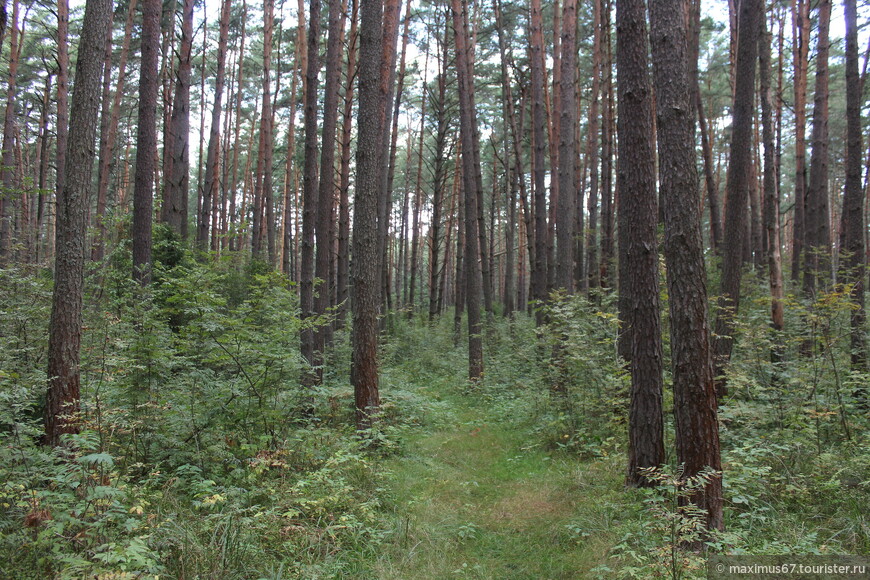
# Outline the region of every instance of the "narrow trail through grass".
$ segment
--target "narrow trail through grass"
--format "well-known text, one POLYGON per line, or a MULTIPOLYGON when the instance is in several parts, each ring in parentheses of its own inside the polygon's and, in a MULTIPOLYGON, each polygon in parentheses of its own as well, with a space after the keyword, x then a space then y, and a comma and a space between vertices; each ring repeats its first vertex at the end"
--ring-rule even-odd
POLYGON ((547 453, 529 433, 528 425, 518 425, 478 392, 456 392, 447 395, 452 416, 435 430, 415 432, 404 441, 404 452, 388 461, 396 512, 397 539, 376 566, 378 579, 491 578, 530 579, 591 578, 598 574, 592 569, 607 564, 607 553, 615 540, 608 531, 618 524, 621 484, 618 467, 609 459, 586 461, 547 453))

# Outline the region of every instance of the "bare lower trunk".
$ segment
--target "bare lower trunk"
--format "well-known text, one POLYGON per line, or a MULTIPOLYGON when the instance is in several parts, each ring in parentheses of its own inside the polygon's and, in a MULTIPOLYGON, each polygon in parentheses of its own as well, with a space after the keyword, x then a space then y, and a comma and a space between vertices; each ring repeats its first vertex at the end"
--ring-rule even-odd
MULTIPOLYGON (((545 156, 546 138, 545 134, 544 71, 544 56, 541 5, 540 0, 532 0, 530 22, 530 42, 533 138, 534 147, 533 152, 534 217, 535 254, 532 269, 532 299, 542 302, 546 299, 547 265, 547 212, 545 170, 545 156)), ((542 312, 538 309, 537 322, 539 326, 543 321, 542 312)))
POLYGON ((350 257, 350 221, 349 200, 350 178, 351 140, 354 95, 353 86, 357 73, 358 21, 358 2, 353 0, 351 14, 350 45, 348 49, 348 56, 344 103, 341 147, 338 243, 337 285, 336 295, 338 305, 337 326, 344 326, 344 320, 349 307, 348 303, 349 291, 348 284, 350 257))
MULTIPOLYGON (((682 479, 694 477, 706 469, 716 471, 703 487, 692 495, 691 501, 706 512, 706 527, 710 529, 723 529, 721 464, 717 409, 707 316, 707 292, 700 219, 697 164, 694 142, 694 112, 689 74, 690 67, 685 18, 686 0, 661 0, 650 3, 651 42, 656 103, 656 126, 659 150, 659 183, 665 230, 664 252, 667 267, 674 401, 675 437, 678 462, 683 465, 682 479)), ((754 34, 747 32, 750 41, 755 42, 754 34)), ((758 6, 749 6, 748 10, 757 10, 758 6)))
POLYGON ((383 0, 361 0, 358 138, 356 155, 357 175, 354 199, 353 260, 351 273, 353 313, 351 382, 354 386, 357 429, 367 429, 376 419, 380 405, 378 367, 378 308, 380 300, 380 278, 378 248, 378 200, 381 191, 380 160, 385 153, 383 141, 385 122, 384 93, 379 82, 382 57, 381 44, 383 25, 383 0))
MULTIPOLYGON (((843 284, 850 288, 850 299, 854 306, 850 314, 851 338, 851 367, 854 372, 867 372, 866 319, 864 292, 866 275, 864 234, 865 228, 863 212, 864 200, 864 189, 861 182, 862 137, 861 132, 861 84, 858 73, 857 14, 856 0, 845 0, 846 50, 847 131, 846 154, 846 179, 842 219, 840 276, 843 284)), ((867 387, 862 385, 856 389, 855 396, 860 406, 866 410, 869 405, 867 387)))
POLYGON ((771 327, 774 332, 771 360, 775 363, 782 357, 782 339, 778 333, 784 329, 784 297, 779 220, 780 201, 778 185, 776 177, 774 131, 772 114, 773 106, 773 95, 770 82, 771 62, 771 36, 765 25, 759 38, 759 62, 762 126, 764 153, 763 183, 764 187, 764 226, 767 233, 767 246, 766 250, 769 284, 771 296, 771 327))
POLYGON ((63 188, 58 197, 57 250, 51 320, 49 328, 48 371, 49 383, 46 401, 45 422, 45 442, 52 446, 58 445, 62 434, 78 432, 79 423, 80 357, 85 249, 86 211, 89 199, 100 94, 100 81, 106 35, 110 29, 111 13, 111 0, 89 0, 86 5, 79 48, 70 124, 72 138, 66 147, 69 164, 63 188))
POLYGON ((150 283, 152 232, 153 189, 155 174, 157 137, 156 132, 156 113, 159 84, 158 67, 160 24, 162 5, 160 0, 142 0, 143 20, 141 43, 141 63, 139 87, 138 123, 136 145, 136 165, 134 183, 134 203, 132 232, 133 240, 133 277, 144 285, 150 283))
POLYGON ((819 26, 812 128, 812 149, 810 165, 810 177, 806 195, 805 233, 806 239, 806 264, 804 272, 803 288, 806 295, 812 297, 816 292, 829 289, 831 280, 831 243, 828 175, 828 83, 829 30, 831 9, 831 0, 820 0, 819 5, 819 26))
POLYGON ((617 27, 618 112, 618 135, 621 150, 617 162, 617 186, 620 190, 618 214, 619 220, 619 303, 622 328, 619 339, 621 344, 620 350, 629 354, 628 363, 631 369, 631 392, 629 416, 629 453, 627 483, 634 486, 649 486, 652 482, 643 477, 640 469, 659 466, 664 460, 662 397, 662 368, 663 362, 658 294, 657 208, 652 121, 653 108, 651 83, 648 72, 646 14, 644 0, 618 0, 616 8, 617 27))
POLYGON ((730 158, 728 170, 728 202, 726 207, 722 279, 715 333, 714 375, 717 381, 717 395, 725 394, 724 370, 729 361, 734 342, 735 320, 739 306, 744 244, 749 243, 746 239, 747 209, 749 190, 752 186, 752 131, 758 22, 760 11, 758 0, 744 0, 740 7, 740 39, 738 47, 730 158))
MULTIPOLYGON (((303 320, 312 318, 316 314, 314 306, 315 250, 315 234, 318 199, 318 169, 317 165, 318 117, 318 76, 320 67, 319 48, 321 0, 311 0, 309 7, 309 28, 308 32, 306 82, 304 106, 304 119, 305 141, 303 179, 303 202, 300 289, 300 307, 303 320)), ((301 329, 301 353, 306 362, 312 368, 304 370, 302 382, 309 388, 318 382, 318 375, 313 368, 319 366, 315 331, 310 321, 301 329)))
POLYGON ((189 144, 190 112, 191 56, 193 37, 193 22, 194 0, 184 0, 181 44, 179 50, 179 62, 175 86, 176 90, 171 117, 171 125, 169 131, 170 143, 167 144, 171 166, 164 175, 165 180, 162 210, 162 220, 184 240, 187 236, 187 208, 189 184, 189 144))

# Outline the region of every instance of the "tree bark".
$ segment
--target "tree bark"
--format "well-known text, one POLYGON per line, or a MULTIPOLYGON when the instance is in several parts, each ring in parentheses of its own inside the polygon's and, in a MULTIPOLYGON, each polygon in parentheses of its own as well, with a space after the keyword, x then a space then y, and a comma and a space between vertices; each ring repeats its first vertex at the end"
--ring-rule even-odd
POLYGON ((699 86, 695 90, 699 127, 699 131, 701 135, 701 143, 704 162, 704 179, 710 215, 710 231, 711 249, 715 255, 721 255, 721 248, 723 237, 721 214, 719 198, 718 184, 715 176, 712 155, 712 146, 710 142, 708 126, 699 86))
POLYGON ((752 129, 757 51, 758 22, 761 12, 758 0, 743 0, 739 10, 739 24, 740 32, 737 54, 730 160, 727 176, 727 197, 724 239, 722 282, 715 331, 716 338, 715 345, 714 372, 717 383, 717 394, 721 396, 725 394, 724 368, 729 362, 734 342, 735 320, 739 306, 744 244, 750 242, 745 239, 749 190, 752 185, 752 129))
POLYGON ((159 0, 143 0, 141 4, 143 12, 143 20, 141 36, 141 63, 139 85, 138 124, 137 129, 132 236, 133 240, 133 277, 145 286, 150 282, 151 272, 153 189, 155 173, 157 136, 156 135, 156 111, 159 85, 158 68, 158 58, 162 4, 159 0))
POLYGON ((831 10, 831 0, 820 0, 818 6, 819 16, 812 129, 812 150, 810 164, 810 176, 806 196, 805 234, 806 238, 806 254, 803 284, 804 293, 809 297, 814 297, 817 291, 827 290, 830 286, 831 278, 831 243, 828 175, 828 90, 829 30, 831 10))
MULTIPOLYGON (((861 94, 862 84, 858 72, 857 10, 856 0, 844 0, 846 35, 846 94, 847 104, 846 175, 841 230, 840 280, 849 290, 850 300, 854 305, 850 315, 851 369, 857 372, 867 372, 867 351, 865 335, 866 318, 864 293, 866 268, 864 234, 865 228, 863 212, 864 202, 864 189, 861 182, 862 158, 863 150, 861 128, 861 94)), ((859 404, 864 408, 868 408, 867 387, 861 384, 855 394, 859 404)))
MULTIPOLYGON (((389 230, 390 222, 393 211, 393 192, 398 147, 399 117, 404 91, 406 67, 407 46, 410 21, 410 2, 405 5, 405 16, 403 20, 402 46, 400 54, 394 89, 395 95, 392 105, 392 112, 389 116, 391 124, 389 159, 386 181, 387 203, 387 250, 390 258, 385 257, 385 264, 390 264, 390 259, 398 248, 398 257, 395 261, 396 280, 394 285, 396 289, 396 306, 401 308, 402 264, 405 259, 403 246, 407 228, 407 215, 408 187, 403 188, 403 206, 398 238, 398 247, 390 238, 389 230)), ((392 270, 389 266, 385 266, 385 291, 389 296, 390 290, 390 277, 392 270)), ((410 146, 405 154, 410 156, 410 146)), ((388 305, 391 301, 388 297, 387 301, 388 305)), ((406 172, 406 186, 408 176, 406 172)))
POLYGON ((791 280, 796 283, 800 280, 805 243, 806 199, 806 96, 808 72, 808 56, 810 36, 809 0, 792 0, 793 36, 793 48, 795 131, 795 174, 793 238, 792 243, 792 263, 791 280))
MULTIPOLYGON (((10 52, 7 82, 7 99, 4 118, 2 154, 0 158, 0 170, 4 191, 0 197, 0 266, 5 265, 8 261, 12 246, 12 209, 11 197, 15 187, 14 154, 14 148, 13 144, 16 114, 16 86, 19 49, 18 19, 19 5, 18 0, 13 0, 12 22, 10 28, 10 52)), ((62 81, 59 77, 58 84, 62 81)))
MULTIPOLYGON (((169 0, 166 10, 167 18, 161 17, 161 41, 159 69, 161 89, 158 97, 159 111, 162 111, 162 123, 158 123, 162 130, 162 138, 159 142, 162 146, 162 152, 155 162, 155 197, 160 197, 161 204, 163 200, 163 187, 167 180, 166 174, 172 172, 172 138, 170 134, 174 91, 176 75, 172 56, 176 53, 176 46, 175 24, 178 0, 169 0)), ((158 220, 162 219, 162 211, 156 215, 158 220)))
POLYGON ((767 245, 765 251, 767 259, 769 286, 771 295, 771 327, 774 332, 771 354, 771 360, 774 364, 780 361, 783 349, 782 338, 779 333, 784 329, 784 296, 779 219, 780 201, 776 170, 773 116, 773 93, 770 80, 771 66, 771 35, 763 21, 759 40, 759 68, 761 100, 762 138, 764 149, 763 183, 764 193, 764 226, 767 233, 767 245))
POLYGON ((465 238, 465 189, 461 182, 462 172, 462 162, 461 151, 463 147, 460 139, 459 149, 455 164, 453 186, 453 208, 451 213, 457 224, 456 231, 455 256, 454 293, 454 347, 459 347, 462 333, 462 315, 465 310, 466 302, 465 298, 466 286, 465 262, 467 258, 465 238))
POLYGON ((504 168, 506 175, 506 186, 508 190, 508 201, 507 222, 505 230, 505 243, 506 247, 504 291, 503 296, 503 310, 504 316, 513 318, 516 308, 514 275, 516 268, 514 247, 516 236, 516 204, 517 186, 524 187, 524 179, 519 161, 521 154, 517 145, 518 133, 516 123, 514 99, 509 74, 509 60, 502 13, 501 0, 493 0, 493 6, 495 15, 500 57, 501 79, 501 96, 503 107, 504 120, 507 126, 504 132, 504 168))
MULTIPOLYGON (((381 138, 386 153, 382 160, 380 173, 381 189, 378 208, 378 216, 379 264, 381 280, 380 297, 384 314, 390 311, 392 299, 390 291, 389 242, 391 204, 391 172, 395 159, 395 148, 391 146, 393 131, 393 110, 396 94, 395 89, 398 34, 402 0, 385 0, 383 8, 382 56, 379 82, 381 91, 384 96, 383 104, 384 132, 381 138)), ((386 316, 381 319, 383 325, 388 320, 386 316)))
MULTIPOLYGON (((225 66, 230 14, 230 0, 223 0, 219 28, 219 37, 215 83, 214 102, 212 110, 211 122, 205 168, 205 176, 203 182, 196 242, 199 250, 205 252, 209 247, 209 230, 211 219, 211 202, 218 186, 217 170, 220 140, 220 117, 222 109, 222 101, 225 78, 225 66)), ((212 232, 213 236, 217 236, 217 232, 212 232)))
MULTIPOLYGON (((325 76, 325 85, 319 187, 319 198, 317 211, 316 244, 317 248, 315 268, 316 277, 322 281, 314 302, 314 310, 320 316, 325 315, 330 304, 330 261, 332 250, 332 217, 336 187, 335 180, 335 138, 337 122, 340 73, 341 39, 345 21, 345 13, 341 5, 341 0, 329 0, 329 13, 328 36, 325 76)), ((332 343, 332 325, 327 323, 318 327, 315 344, 321 353, 332 343)), ((322 370, 319 374, 322 381, 322 370)))
POLYGON ((477 259, 480 254, 478 225, 478 203, 482 195, 480 167, 475 158, 474 152, 477 146, 476 139, 476 116, 469 56, 467 25, 467 5, 461 0, 452 0, 451 5, 456 53, 456 61, 460 111, 460 127, 462 170, 462 181, 465 197, 465 278, 468 325, 469 379, 476 382, 483 377, 483 355, 481 309, 482 279, 481 266, 477 259))
POLYGON ((267 257, 270 267, 275 267, 277 259, 276 248, 276 224, 274 214, 273 180, 274 118, 273 100, 271 85, 272 51, 274 20, 274 0, 265 0, 264 15, 263 92, 261 130, 264 142, 264 147, 262 151, 262 189, 261 202, 264 220, 261 235, 265 234, 267 257))
MULTIPOLYGON (((132 31, 133 21, 137 4, 136 0, 131 0, 127 14, 124 33, 118 67, 117 79, 111 105, 105 139, 101 136, 97 184, 97 202, 95 219, 97 231, 91 257, 93 261, 103 260, 107 231, 105 221, 105 216, 108 199, 109 182, 114 162, 114 153, 120 116, 121 101, 123 97, 126 74, 126 68, 132 31)), ((107 40, 107 48, 111 53, 111 36, 107 40)), ((104 100, 103 107, 109 107, 109 102, 104 100)))
MULTIPOLYGON (((540 0, 531 0, 530 27, 530 56, 533 132, 533 161, 535 253, 532 268, 532 298, 542 303, 546 299, 547 287, 547 213, 545 171, 545 149, 547 141, 545 136, 544 69, 544 56, 542 24, 542 9, 540 0)), ((538 308, 536 318, 537 325, 541 325, 543 321, 543 312, 538 308)))
POLYGON ((350 258, 350 220, 349 201, 351 145, 354 95, 353 86, 357 76, 358 23, 358 1, 352 0, 350 29, 344 102, 341 146, 338 243, 337 288, 336 293, 339 308, 337 318, 338 326, 343 327, 348 307, 349 290, 348 285, 350 258))
MULTIPOLYGON (((36 259, 37 264, 42 259, 41 248, 43 226, 45 222, 45 194, 48 179, 49 159, 49 141, 48 126, 50 111, 51 92, 53 75, 50 71, 46 76, 46 82, 43 97, 39 133, 39 163, 37 187, 38 191, 37 211, 35 239, 36 259)), ((46 238, 50 235, 46 233, 46 238)))
POLYGON ((614 248, 614 225, 613 156, 614 142, 613 138, 614 106, 612 74, 613 65, 611 34, 611 0, 604 0, 605 6, 602 16, 602 27, 604 31, 602 40, 603 50, 603 63, 602 68, 604 72, 602 83, 603 113, 602 118, 601 145, 601 235, 600 282, 603 287, 613 289, 615 285, 614 248))
MULTIPOLYGON (((264 38, 261 115, 258 145, 257 163, 254 176, 255 184, 253 195, 252 241, 251 250, 253 259, 258 260, 262 259, 264 241, 268 248, 268 225, 272 210, 271 172, 272 150, 272 106, 271 83, 271 62, 274 0, 264 0, 264 38)), ((266 258, 270 264, 274 264, 274 233, 272 233, 272 250, 266 258)))
MULTIPOLYGON (((296 258, 294 250, 293 201, 297 189, 295 181, 296 171, 295 153, 296 155, 295 123, 290 123, 287 132, 287 150, 284 181, 283 236, 282 271, 291 281, 296 281, 294 266, 296 262, 296 258)), ((289 118, 295 119, 297 112, 299 79, 305 70, 302 60, 305 49, 305 30, 304 5, 299 14, 295 47, 294 67, 292 76, 289 118)))
MULTIPOLYGON (((318 77, 320 66, 319 49, 321 0, 311 0, 309 6, 309 27, 307 41, 307 61, 304 109, 304 125, 305 137, 303 179, 303 205, 300 282, 300 307, 303 320, 314 316, 315 234, 318 199, 318 190, 317 143, 318 135, 317 122, 318 77)), ((303 325, 301 333, 301 355, 312 368, 303 374, 303 382, 307 388, 317 384, 318 376, 313 367, 318 366, 316 336, 315 330, 309 323, 303 325)))
MULTIPOLYGON (((452 148, 450 119, 452 112, 447 99, 446 68, 446 50, 448 27, 445 20, 443 35, 436 29, 436 38, 438 71, 435 81, 435 88, 428 91, 428 97, 435 122, 435 131, 433 147, 432 210, 430 245, 430 274, 429 323, 434 322, 436 316, 440 313, 443 302, 443 282, 448 269, 447 257, 450 245, 450 227, 446 228, 448 233, 444 244, 444 261, 440 260, 442 241, 445 237, 442 232, 444 193, 447 187, 448 164, 452 148)), ((439 17, 437 27, 442 24, 439 17)))
POLYGON ((187 239, 187 207, 189 187, 189 168, 190 91, 191 79, 191 57, 193 38, 193 22, 194 0, 184 0, 182 22, 182 36, 179 48, 179 61, 169 133, 170 141, 168 145, 170 149, 168 156, 171 160, 171 168, 168 175, 164 175, 165 181, 162 211, 162 220, 183 239, 187 239))
POLYGON ((380 298, 380 279, 378 246, 378 201, 381 191, 380 157, 385 154, 382 139, 385 127, 385 87, 379 82, 383 55, 381 45, 383 30, 383 0, 361 0, 358 137, 356 155, 357 172, 354 199, 354 222, 352 246, 353 261, 351 270, 353 314, 351 383, 354 387, 357 429, 363 430, 370 427, 376 419, 380 405, 378 385, 378 309, 380 298))
POLYGON ((634 486, 648 486, 652 483, 641 475, 640 468, 658 466, 664 462, 662 399, 662 351, 658 293, 657 208, 652 120, 653 116, 652 88, 648 71, 646 13, 644 0, 616 0, 617 31, 618 117, 617 130, 621 148, 617 161, 617 186, 620 192, 618 213, 620 238, 619 301, 622 329, 619 340, 626 345, 620 349, 628 353, 631 372, 631 392, 629 416, 629 453, 627 483, 634 486))
MULTIPOLYGON (((230 230, 233 231, 236 217, 236 191, 238 183, 238 169, 240 142, 240 135, 242 115, 242 98, 244 82, 244 57, 239 57, 238 62, 238 71, 236 75, 236 97, 235 102, 236 120, 234 135, 232 174, 230 189, 229 211, 230 217, 230 230)), ((239 55, 245 55, 245 49, 247 12, 246 0, 242 0, 241 28, 239 44, 239 55)), ((240 225, 238 235, 231 236, 230 249, 240 250, 243 246, 244 234, 241 225, 245 218, 244 210, 240 214, 240 225)), ((297 50, 303 50, 304 42, 297 43, 297 50)), ((304 10, 300 10, 300 19, 304 18, 304 10)), ((203 240, 207 242, 207 233, 203 240)), ((243 177, 243 189, 244 187, 245 177, 243 177)))
POLYGON ((682 478, 694 477, 707 467, 719 472, 691 497, 691 501, 706 512, 707 529, 723 529, 721 464, 717 410, 707 318, 707 292, 700 218, 700 206, 694 132, 694 116, 685 15, 688 7, 685 0, 657 0, 650 3, 651 40, 656 107, 656 130, 658 138, 660 194, 665 228, 664 252, 666 261, 671 335, 671 350, 674 396, 675 436, 678 462, 683 465, 682 478))
POLYGON ((48 366, 47 375, 49 379, 45 416, 45 443, 52 446, 58 445, 63 434, 78 432, 79 421, 80 371, 79 367, 81 337, 86 225, 86 212, 89 198, 100 97, 100 83, 106 36, 111 29, 112 4, 110 0, 87 0, 76 66, 76 80, 71 113, 70 127, 72 138, 68 141, 66 154, 69 163, 64 186, 57 200, 57 212, 55 282, 49 331, 48 366))
MULTIPOLYGON (((408 310, 408 319, 412 319, 416 309, 415 299, 418 264, 420 229, 420 215, 424 201, 422 186, 423 153, 426 116, 426 100, 425 95, 421 98, 421 118, 419 128, 416 183, 415 184, 411 239, 411 253, 408 310)), ((428 61, 428 51, 424 60, 424 66, 423 87, 427 85, 428 61)), ((410 150, 410 139, 409 141, 409 152, 410 150)))
POLYGON ((576 205, 575 180, 575 166, 576 82, 576 0, 564 0, 563 9, 562 49, 560 83, 560 111, 558 157, 558 175, 560 195, 557 222, 556 287, 565 290, 569 295, 574 293, 574 229, 576 205))
POLYGON ((601 14, 603 0, 595 0, 593 7, 593 52, 592 81, 589 110, 586 155, 586 162, 589 166, 589 196, 587 206, 589 217, 586 238, 587 255, 585 272, 581 270, 580 274, 584 277, 586 286, 590 289, 600 287, 597 231, 598 227, 599 181, 599 165, 597 151, 599 140, 599 107, 601 88, 602 65, 601 44, 601 14))
MULTIPOLYGON (((69 130, 69 68, 70 64, 69 45, 69 0, 58 0, 57 43, 58 74, 57 85, 57 113, 56 146, 57 150, 55 163, 56 171, 56 194, 63 189, 66 176, 66 159, 69 130)), ((17 61, 20 48, 10 50, 10 76, 12 72, 12 59, 16 60, 15 65, 17 70, 17 61)), ((17 22, 13 22, 15 26, 17 29, 17 22)))

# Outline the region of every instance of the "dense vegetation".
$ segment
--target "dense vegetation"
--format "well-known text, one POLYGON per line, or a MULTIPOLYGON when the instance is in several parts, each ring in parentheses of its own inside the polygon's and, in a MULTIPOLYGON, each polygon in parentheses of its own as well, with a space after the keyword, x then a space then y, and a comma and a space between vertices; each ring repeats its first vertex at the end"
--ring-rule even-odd
MULTIPOLYGON (((430 324, 421 316, 389 316, 381 350, 383 417, 370 433, 353 429, 353 399, 348 377, 349 347, 347 331, 339 331, 318 389, 300 389, 298 299, 286 279, 255 263, 241 266, 230 258, 212 265, 200 265, 165 233, 152 286, 144 289, 129 279, 130 250, 119 247, 107 268, 88 275, 83 348, 83 430, 68 447, 47 448, 40 446, 51 275, 40 269, 9 268, 2 271, 0 389, 0 557, 4 577, 343 578, 504 577, 520 578, 641 577, 702 574, 702 554, 672 550, 698 532, 675 505, 681 490, 672 465, 656 475, 664 484, 655 490, 624 489, 627 378, 616 355, 614 306, 609 296, 558 298, 550 308, 549 325, 537 330, 526 315, 492 321, 486 328, 487 374, 478 384, 467 383, 465 347, 456 347, 449 316, 430 324), (549 356, 559 336, 559 359, 549 356)), ((866 413, 852 406, 852 392, 869 379, 848 371, 849 307, 834 293, 812 307, 797 299, 788 300, 790 319, 804 321, 787 330, 788 363, 770 365, 766 287, 749 275, 749 306, 739 320, 740 339, 731 368, 731 390, 721 405, 726 531, 710 538, 707 549, 735 553, 866 553, 870 548, 866 506, 870 498, 870 446, 866 413), (818 347, 810 357, 797 354, 808 331, 818 347)), ((671 404, 666 390, 666 438, 672 439, 671 404)))
POLYGON ((870 50, 856 0, 751 0, 722 4, 692 0, 436 0, 220 1, 174 0, 89 0, 70 11, 69 0, 0 0, 0 73, 5 81, 0 180, 0 578, 637 578, 702 576, 709 554, 870 554, 870 451, 867 438, 870 374, 865 307, 868 165, 866 80, 870 50))

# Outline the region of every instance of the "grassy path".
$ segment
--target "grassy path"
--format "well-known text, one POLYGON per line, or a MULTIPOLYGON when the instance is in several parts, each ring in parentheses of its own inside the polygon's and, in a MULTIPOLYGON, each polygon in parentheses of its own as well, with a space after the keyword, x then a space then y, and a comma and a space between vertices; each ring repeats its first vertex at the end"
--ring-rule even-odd
POLYGON ((615 541, 608 531, 618 524, 621 483, 618 468, 608 459, 583 463, 574 458, 560 458, 539 449, 525 427, 514 425, 471 395, 459 394, 449 404, 456 414, 435 432, 413 434, 405 443, 405 453, 389 461, 399 532, 393 546, 377 564, 378 579, 433 579, 463 577, 489 579, 571 579, 596 577, 592 569, 607 562, 606 553, 615 541))

